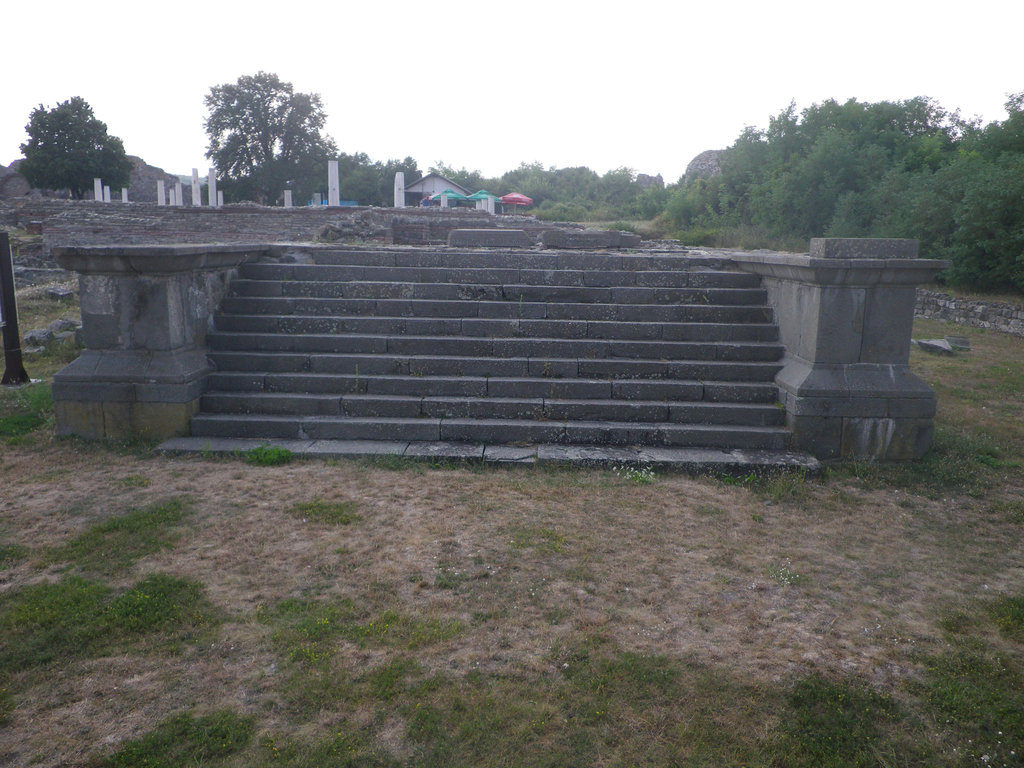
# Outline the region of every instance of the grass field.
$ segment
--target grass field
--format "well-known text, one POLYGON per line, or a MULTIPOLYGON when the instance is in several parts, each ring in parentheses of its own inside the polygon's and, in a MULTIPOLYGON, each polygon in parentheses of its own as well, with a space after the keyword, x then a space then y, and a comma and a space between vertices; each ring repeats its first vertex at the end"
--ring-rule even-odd
MULTIPOLYGON (((11 766, 1024 766, 1024 339, 921 321, 917 336, 964 335, 973 348, 952 358, 913 353, 912 365, 939 393, 935 448, 914 465, 843 465, 814 480, 793 475, 733 479, 593 470, 432 465, 402 461, 264 462, 230 458, 156 457, 146 445, 93 444, 53 437, 52 403, 45 383, 0 393, 0 764, 11 766)), ((31 375, 46 378, 73 353, 58 349, 25 361, 31 375)), ((28 298, 27 311, 46 315, 45 298, 28 298)))

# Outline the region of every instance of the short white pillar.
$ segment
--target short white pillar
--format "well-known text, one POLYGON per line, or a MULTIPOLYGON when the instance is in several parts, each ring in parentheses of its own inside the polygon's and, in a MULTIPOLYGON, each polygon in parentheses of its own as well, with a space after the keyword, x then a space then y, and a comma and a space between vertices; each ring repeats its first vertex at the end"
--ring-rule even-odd
POLYGON ((405 185, 404 172, 396 172, 394 180, 394 208, 401 208, 405 207, 405 185))
POLYGON ((284 208, 290 208, 293 206, 292 195, 292 190, 284 190, 284 208))
POLYGON ((224 203, 224 195, 223 191, 217 190, 217 207, 223 207, 224 203))
POLYGON ((94 178, 94 200, 98 201, 102 201, 103 197, 102 180, 99 178, 94 178))
POLYGON ((103 202, 107 203, 111 202, 111 190, 109 185, 103 185, 103 202))
POLYGON ((336 207, 340 205, 339 182, 339 168, 337 160, 328 161, 328 205, 331 207, 336 207))
POLYGON ((208 174, 208 202, 210 207, 218 207, 218 197, 216 179, 216 172, 214 168, 210 168, 208 174))
POLYGON ((180 206, 184 206, 183 190, 183 186, 182 182, 178 181, 175 185, 175 205, 180 206))
POLYGON ((156 181, 157 191, 156 196, 157 198, 156 202, 158 206, 166 205, 166 198, 165 183, 162 179, 156 181))
POLYGON ((447 194, 442 194, 440 200, 440 208, 448 208, 448 198, 447 194))
POLYGON ((128 194, 128 188, 124 187, 121 190, 121 199, 122 203, 129 203, 128 194))
POLYGON ((201 191, 198 172, 198 168, 192 168, 192 184, 191 189, 192 191, 191 206, 201 206, 202 203, 201 198, 201 191))

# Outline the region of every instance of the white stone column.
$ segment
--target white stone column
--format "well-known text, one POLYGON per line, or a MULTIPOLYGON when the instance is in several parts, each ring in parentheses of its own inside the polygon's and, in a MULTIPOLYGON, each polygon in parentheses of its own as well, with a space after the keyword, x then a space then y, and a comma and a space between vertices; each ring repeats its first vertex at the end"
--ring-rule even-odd
POLYGON ((440 200, 440 208, 448 208, 448 198, 447 194, 442 194, 440 200))
POLYGON ((217 207, 223 207, 224 203, 224 195, 223 191, 217 190, 217 207))
POLYGON ((313 195, 313 203, 314 207, 318 207, 322 206, 323 201, 322 200, 322 194, 316 191, 313 195))
POLYGON ((284 190, 284 207, 289 208, 293 207, 292 192, 291 190, 284 190))
POLYGON ((339 185, 339 168, 337 160, 328 161, 328 207, 338 207, 340 202, 339 185))
POLYGON ((121 190, 121 199, 122 203, 129 203, 128 194, 128 188, 123 187, 121 190))
POLYGON ((103 197, 103 202, 107 203, 111 203, 111 190, 109 185, 103 185, 103 192, 102 199, 103 197))
POLYGON ((166 201, 165 182, 161 179, 156 182, 157 187, 156 200, 158 206, 166 205, 166 201))
POLYGON ((191 202, 192 206, 201 206, 202 202, 201 197, 201 190, 199 181, 198 168, 192 168, 192 200, 191 202))
POLYGON ((183 186, 182 182, 178 181, 175 185, 175 198, 176 196, 175 204, 178 206, 184 206, 183 190, 183 186))
POLYGON ((405 185, 404 172, 396 172, 394 182, 394 208, 401 208, 405 207, 405 185))
POLYGON ((103 198, 102 181, 100 178, 94 178, 94 200, 98 201, 102 201, 103 198))
POLYGON ((218 196, 216 180, 216 172, 214 168, 210 168, 208 174, 208 202, 210 207, 218 207, 218 196))

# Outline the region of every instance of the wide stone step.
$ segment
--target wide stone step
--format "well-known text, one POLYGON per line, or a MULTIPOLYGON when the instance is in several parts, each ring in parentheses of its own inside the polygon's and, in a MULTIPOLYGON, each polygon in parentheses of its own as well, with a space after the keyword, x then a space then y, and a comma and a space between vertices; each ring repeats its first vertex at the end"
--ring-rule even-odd
POLYGON ((236 294, 244 295, 247 290, 257 290, 264 296, 382 299, 469 300, 475 301, 550 302, 632 304, 671 304, 764 305, 767 293, 761 288, 695 288, 614 286, 610 287, 514 284, 427 283, 392 281, 368 281, 328 282, 297 280, 249 280, 259 284, 258 288, 241 282, 236 287, 236 294))
POLYGON ((681 361, 626 359, 590 359, 511 356, 506 358, 461 356, 373 354, 319 354, 276 352, 222 351, 211 351, 209 358, 219 371, 249 376, 276 373, 307 375, 359 375, 513 377, 662 380, 771 383, 782 366, 779 361, 681 361))
POLYGON ((652 423, 629 423, 598 421, 544 421, 511 419, 338 417, 318 415, 303 416, 199 413, 192 421, 192 435, 198 437, 234 437, 268 439, 405 441, 443 441, 481 443, 498 445, 550 443, 554 444, 597 445, 701 446, 734 449, 784 450, 788 440, 788 432, 780 427, 764 427, 698 424, 652 423))
POLYGON ((583 398, 634 401, 642 400, 750 403, 776 403, 778 391, 772 382, 747 382, 706 380, 543 378, 524 376, 481 376, 369 374, 356 372, 350 374, 266 372, 219 372, 211 374, 208 385, 211 392, 321 394, 336 396, 347 394, 362 394, 392 396, 468 396, 484 398, 583 398))
POLYGON ((727 259, 693 252, 659 251, 644 253, 625 253, 602 251, 467 249, 450 248, 434 249, 391 247, 364 247, 304 246, 280 249, 280 254, 290 259, 322 265, 355 265, 409 267, 473 268, 509 267, 523 269, 553 270, 716 271, 738 272, 727 259))
POLYGON ((385 317, 470 317, 509 319, 556 319, 675 323, 680 322, 709 323, 772 323, 771 310, 762 305, 668 304, 622 304, 600 303, 509 301, 394 299, 315 297, 285 297, 278 295, 258 295, 257 290, 280 294, 280 287, 267 283, 238 280, 231 284, 237 295, 225 297, 222 306, 222 314, 328 316, 375 315, 385 317))
POLYGON ((305 416, 309 415, 396 418, 452 418, 563 421, 596 421, 638 423, 709 424, 761 426, 778 426, 784 422, 784 413, 772 405, 749 403, 719 403, 613 399, 568 399, 533 397, 477 397, 397 395, 279 393, 257 392, 210 392, 202 397, 202 410, 207 413, 221 413, 305 416))
POLYGON ((772 361, 780 359, 784 351, 782 345, 774 342, 744 341, 700 342, 695 341, 539 338, 495 338, 428 335, 326 334, 295 335, 268 333, 218 332, 208 334, 208 346, 214 350, 248 350, 261 353, 274 352, 339 353, 414 355, 425 351, 438 356, 557 357, 600 359, 615 358, 667 360, 695 360, 772 361))
POLYGON ((628 322, 623 321, 474 318, 441 318, 362 316, 318 316, 221 314, 215 319, 218 331, 233 332, 296 334, 368 334, 391 335, 457 335, 494 338, 503 337, 553 338, 632 339, 687 341, 775 341, 778 336, 776 326, 769 324, 628 322))
POLYGON ((534 269, 504 266, 472 267, 431 266, 401 267, 370 265, 336 265, 249 263, 239 267, 239 276, 245 279, 276 281, 368 282, 449 283, 492 285, 516 284, 546 286, 555 286, 717 288, 758 288, 758 276, 743 272, 671 270, 601 269, 534 269))

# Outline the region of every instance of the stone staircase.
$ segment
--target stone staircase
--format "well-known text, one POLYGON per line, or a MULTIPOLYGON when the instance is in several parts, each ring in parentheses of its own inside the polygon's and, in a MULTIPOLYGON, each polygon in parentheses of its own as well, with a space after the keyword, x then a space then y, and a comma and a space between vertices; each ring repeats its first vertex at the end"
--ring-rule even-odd
POLYGON ((758 277, 732 269, 726 259, 676 252, 605 252, 334 247, 284 247, 273 259, 242 265, 207 340, 215 369, 192 425, 193 437, 279 440, 418 441, 501 445, 648 446, 784 451, 789 440, 773 380, 784 352, 758 277))

